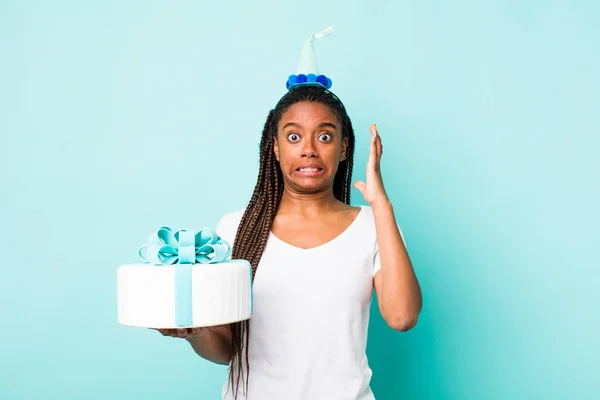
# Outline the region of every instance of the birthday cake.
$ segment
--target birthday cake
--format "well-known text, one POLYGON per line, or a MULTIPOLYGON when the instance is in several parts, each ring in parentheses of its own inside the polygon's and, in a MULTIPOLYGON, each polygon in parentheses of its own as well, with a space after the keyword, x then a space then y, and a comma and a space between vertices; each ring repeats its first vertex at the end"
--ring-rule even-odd
POLYGON ((220 325, 249 319, 252 313, 251 266, 246 260, 230 260, 231 245, 220 238, 214 230, 206 228, 196 232, 181 230, 174 232, 168 227, 162 227, 149 236, 148 243, 139 248, 138 253, 143 262, 120 265, 117 269, 118 324, 127 326, 163 329, 220 325))

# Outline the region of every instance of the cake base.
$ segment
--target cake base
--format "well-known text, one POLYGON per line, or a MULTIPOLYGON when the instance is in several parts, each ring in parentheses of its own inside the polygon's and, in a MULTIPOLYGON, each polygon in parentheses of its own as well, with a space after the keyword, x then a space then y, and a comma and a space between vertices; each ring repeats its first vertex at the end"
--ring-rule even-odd
POLYGON ((160 329, 204 327, 233 323, 249 319, 252 312, 251 266, 246 260, 232 260, 212 264, 168 265, 130 264, 118 266, 117 274, 118 323, 123 326, 160 329))

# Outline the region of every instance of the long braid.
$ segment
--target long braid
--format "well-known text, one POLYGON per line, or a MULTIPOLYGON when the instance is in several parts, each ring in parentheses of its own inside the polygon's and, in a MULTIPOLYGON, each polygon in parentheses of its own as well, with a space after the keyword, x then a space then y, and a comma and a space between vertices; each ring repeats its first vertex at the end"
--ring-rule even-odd
POLYGON ((340 162, 340 167, 334 179, 333 189, 334 193, 340 193, 340 197, 336 196, 339 200, 347 204, 350 204, 351 185, 352 179, 353 166, 354 138, 354 132, 349 118, 347 118, 346 126, 343 127, 343 131, 349 132, 348 137, 347 155, 346 160, 340 162))
MULTIPOLYGON (((245 259, 251 264, 253 280, 256 276, 257 269, 266 245, 280 202, 284 188, 283 176, 274 154, 274 138, 277 134, 277 125, 283 113, 292 105, 301 101, 322 103, 330 107, 342 123, 342 135, 348 139, 345 161, 341 161, 334 179, 333 192, 336 199, 350 205, 350 198, 354 148, 354 134, 351 122, 341 101, 331 92, 325 89, 314 87, 307 87, 288 91, 269 114, 264 126, 260 144, 260 163, 258 176, 255 188, 238 227, 231 255, 232 259, 245 259)), ((248 356, 249 320, 231 324, 232 340, 231 348, 232 360, 229 372, 229 379, 232 387, 235 379, 233 392, 236 399, 241 379, 245 381, 246 394, 248 387, 248 376, 244 377, 243 363, 245 358, 245 370, 249 373, 250 369, 248 356)))

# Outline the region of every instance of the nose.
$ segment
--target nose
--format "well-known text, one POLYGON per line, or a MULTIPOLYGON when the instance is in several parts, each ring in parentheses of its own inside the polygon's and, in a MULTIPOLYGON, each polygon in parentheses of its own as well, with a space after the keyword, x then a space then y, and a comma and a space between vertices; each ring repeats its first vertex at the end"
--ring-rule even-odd
POLYGON ((302 157, 315 157, 319 154, 317 154, 317 150, 314 141, 311 139, 304 141, 304 145, 302 153, 302 157))

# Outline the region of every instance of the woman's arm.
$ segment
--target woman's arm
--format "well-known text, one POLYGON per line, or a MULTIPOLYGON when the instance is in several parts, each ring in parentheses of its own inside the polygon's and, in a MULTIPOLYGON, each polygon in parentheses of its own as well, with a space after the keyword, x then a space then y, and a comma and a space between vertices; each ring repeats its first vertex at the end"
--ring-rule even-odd
POLYGON ((199 333, 198 333, 185 338, 190 344, 196 353, 201 357, 218 364, 227 365, 231 359, 231 339, 232 341, 231 331, 229 325, 206 328, 202 328, 199 333))
POLYGON ((190 344, 196 353, 201 357, 218 364, 228 365, 231 359, 231 349, 232 339, 231 330, 229 325, 218 325, 220 326, 192 328, 172 329, 157 329, 163 336, 167 336, 186 339, 190 344))
POLYGON ((391 203, 385 202, 374 204, 373 209, 375 221, 381 267, 374 277, 374 285, 377 296, 380 311, 387 324, 395 330, 404 331, 410 330, 416 325, 422 306, 422 299, 421 290, 396 222, 391 203))
POLYGON ((381 139, 375 125, 371 125, 371 135, 370 152, 366 170, 367 182, 357 181, 353 186, 360 191, 365 199, 371 206, 374 215, 381 267, 374 277, 374 286, 376 291, 381 314, 391 328, 405 332, 415 326, 422 306, 422 300, 421 291, 397 225, 392 206, 386 193, 383 183, 380 166, 383 149, 381 139))

